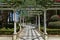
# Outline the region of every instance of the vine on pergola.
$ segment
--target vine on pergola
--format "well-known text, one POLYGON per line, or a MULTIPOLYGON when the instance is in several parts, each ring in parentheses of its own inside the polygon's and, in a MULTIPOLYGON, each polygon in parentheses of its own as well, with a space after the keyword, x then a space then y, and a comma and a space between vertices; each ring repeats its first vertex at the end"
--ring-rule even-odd
POLYGON ((37 4, 45 8, 47 8, 54 4, 54 0, 36 0, 36 4, 37 4))
POLYGON ((0 0, 0 2, 4 2, 8 4, 8 5, 12 5, 10 6, 14 8, 18 7, 19 10, 21 8, 19 6, 23 7, 21 6, 26 7, 30 5, 37 7, 37 5, 41 5, 40 6, 45 8, 45 9, 51 6, 54 2, 54 0, 0 0))
POLYGON ((1 2, 5 2, 8 3, 8 4, 13 6, 13 4, 15 8, 16 7, 23 5, 25 6, 26 5, 27 7, 27 4, 30 5, 34 6, 35 4, 38 5, 39 5, 46 8, 50 6, 54 3, 54 0, 1 0, 1 2))

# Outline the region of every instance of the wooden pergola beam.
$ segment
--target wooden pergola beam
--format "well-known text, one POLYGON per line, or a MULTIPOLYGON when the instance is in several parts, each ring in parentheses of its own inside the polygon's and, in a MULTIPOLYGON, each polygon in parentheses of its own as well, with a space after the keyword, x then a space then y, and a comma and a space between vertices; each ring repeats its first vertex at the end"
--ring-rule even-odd
MULTIPOLYGON (((39 11, 37 10, 41 11, 39 10, 44 10, 44 8, 38 8, 40 7, 32 8, 29 10, 28 6, 27 8, 20 8, 20 10, 24 10, 25 9, 27 11, 39 11)), ((48 8, 45 10, 60 10, 60 8, 48 8)))
POLYGON ((47 8, 49 9, 45 9, 48 10, 60 10, 60 8, 47 8))
POLYGON ((0 8, 0 10, 14 10, 14 8, 0 8))

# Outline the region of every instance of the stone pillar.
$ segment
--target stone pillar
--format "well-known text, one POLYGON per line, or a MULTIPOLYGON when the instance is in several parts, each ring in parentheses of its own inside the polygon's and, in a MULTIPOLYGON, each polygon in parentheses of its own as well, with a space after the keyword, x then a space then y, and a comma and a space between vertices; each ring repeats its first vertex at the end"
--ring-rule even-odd
POLYGON ((16 28, 16 11, 14 11, 14 31, 13 40, 16 40, 16 33, 17 35, 16 28))
POLYGON ((38 12, 38 28, 40 32, 40 14, 38 12))
POLYGON ((44 40, 47 40, 47 36, 46 27, 46 10, 44 10, 44 40))

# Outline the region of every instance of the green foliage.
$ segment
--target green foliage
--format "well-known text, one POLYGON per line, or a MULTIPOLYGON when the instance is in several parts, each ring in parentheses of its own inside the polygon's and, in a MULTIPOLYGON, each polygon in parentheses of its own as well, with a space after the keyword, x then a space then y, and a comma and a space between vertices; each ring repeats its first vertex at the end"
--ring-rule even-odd
POLYGON ((60 21, 60 17, 58 15, 54 15, 51 17, 51 21, 60 21))
POLYGON ((53 30, 53 28, 58 29, 60 29, 60 21, 55 21, 57 22, 50 22, 49 21, 48 28, 52 28, 53 30))
POLYGON ((52 5, 54 2, 53 0, 3 0, 0 2, 4 2, 8 3, 8 4, 13 6, 14 4, 16 8, 17 5, 17 7, 21 5, 27 6, 32 5, 32 6, 41 5, 43 7, 47 8, 47 7, 52 5))
POLYGON ((41 5, 41 6, 46 8, 51 6, 54 2, 54 0, 36 0, 37 4, 41 5))
POLYGON ((25 5, 36 5, 36 1, 34 0, 26 0, 25 3, 25 5))
POLYGON ((60 35, 60 29, 47 29, 47 33, 53 35, 60 35))
POLYGON ((7 35, 13 34, 14 30, 13 32, 13 27, 12 29, 8 28, 7 29, 4 27, 2 28, 0 28, 0 35, 4 34, 7 35))
POLYGON ((4 0, 3 2, 7 3, 7 4, 12 6, 13 8, 18 7, 19 7, 19 6, 24 4, 24 0, 4 0))
POLYGON ((20 16, 24 16, 25 17, 29 15, 27 11, 25 10, 21 11, 21 12, 20 16))
MULTIPOLYGON (((53 29, 47 28, 47 33, 51 35, 60 35, 60 29, 55 29, 57 28, 53 29)), ((44 32, 44 27, 41 27, 41 31, 44 32)))
MULTIPOLYGON (((11 28, 7 27, 9 28, 3 27, 4 28, 0 28, 0 35, 6 34, 4 35, 9 35, 13 34, 14 30, 14 28, 11 28)), ((16 31, 18 32, 19 31, 19 27, 17 23, 17 27, 16 31)))
POLYGON ((7 1, 5 0, 0 0, 1 3, 5 3, 7 1))

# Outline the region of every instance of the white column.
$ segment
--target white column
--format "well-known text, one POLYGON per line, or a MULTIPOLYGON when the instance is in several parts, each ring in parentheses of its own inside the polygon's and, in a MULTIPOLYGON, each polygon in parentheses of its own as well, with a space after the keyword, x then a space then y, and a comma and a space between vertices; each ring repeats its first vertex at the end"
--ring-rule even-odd
POLYGON ((16 28, 16 11, 14 11, 14 31, 13 40, 16 40, 16 33, 17 35, 16 28))
POLYGON ((22 11, 21 10, 20 17, 20 26, 19 24, 20 28, 20 32, 21 30, 21 23, 22 25, 21 21, 22 17, 21 19, 22 15, 22 11))
POLYGON ((40 14, 38 12, 38 28, 40 32, 40 14))
POLYGON ((16 34, 16 12, 14 12, 14 34, 16 34))
POLYGON ((8 13, 8 25, 9 23, 9 11, 8 13))
POLYGON ((21 13, 20 15, 20 32, 21 30, 21 13))
POLYGON ((37 15, 36 17, 36 26, 37 24, 37 15))
POLYGON ((23 17, 23 27, 24 25, 24 15, 23 17))
POLYGON ((46 27, 46 10, 44 10, 44 38, 45 36, 44 40, 47 40, 47 36, 46 27))

